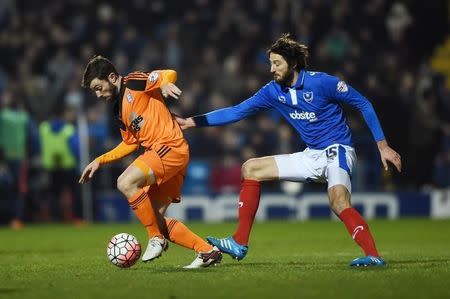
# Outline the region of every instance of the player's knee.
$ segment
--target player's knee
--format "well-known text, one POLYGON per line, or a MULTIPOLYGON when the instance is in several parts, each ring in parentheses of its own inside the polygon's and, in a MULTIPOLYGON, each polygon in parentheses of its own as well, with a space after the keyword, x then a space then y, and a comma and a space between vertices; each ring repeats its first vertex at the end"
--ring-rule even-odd
POLYGON ((253 179, 257 180, 258 178, 257 176, 258 164, 256 159, 250 159, 245 162, 244 163, 241 168, 241 174, 244 179, 253 179))
POLYGON ((121 175, 117 180, 117 186, 118 190, 122 193, 127 197, 131 197, 134 189, 134 187, 131 181, 127 176, 123 175, 121 175))

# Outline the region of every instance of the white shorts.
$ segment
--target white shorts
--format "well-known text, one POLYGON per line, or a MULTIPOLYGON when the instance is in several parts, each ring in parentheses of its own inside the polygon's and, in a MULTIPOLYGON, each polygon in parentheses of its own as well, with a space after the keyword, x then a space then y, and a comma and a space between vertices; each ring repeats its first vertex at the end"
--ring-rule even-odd
POLYGON ((354 149, 349 146, 338 144, 334 144, 322 150, 315 150, 307 148, 302 152, 274 156, 279 172, 279 177, 281 180, 296 181, 301 181, 328 182, 328 188, 340 184, 345 186, 351 194, 351 179, 352 168, 356 160, 356 154, 354 149))

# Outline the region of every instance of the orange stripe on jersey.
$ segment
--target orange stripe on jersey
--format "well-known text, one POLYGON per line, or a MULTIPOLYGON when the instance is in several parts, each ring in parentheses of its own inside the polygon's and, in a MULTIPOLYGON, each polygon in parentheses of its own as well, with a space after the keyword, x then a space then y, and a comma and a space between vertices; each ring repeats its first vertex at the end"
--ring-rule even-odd
POLYGON ((130 76, 132 77, 134 76, 141 75, 148 76, 149 73, 145 72, 135 71, 136 72, 132 72, 127 75, 127 77, 131 77, 130 76))
POLYGON ((131 76, 128 76, 124 78, 125 85, 128 81, 133 80, 146 80, 148 79, 148 75, 135 75, 131 76))
POLYGON ((127 77, 126 75, 126 79, 144 79, 148 78, 148 74, 142 73, 136 73, 134 74, 129 74, 127 77))

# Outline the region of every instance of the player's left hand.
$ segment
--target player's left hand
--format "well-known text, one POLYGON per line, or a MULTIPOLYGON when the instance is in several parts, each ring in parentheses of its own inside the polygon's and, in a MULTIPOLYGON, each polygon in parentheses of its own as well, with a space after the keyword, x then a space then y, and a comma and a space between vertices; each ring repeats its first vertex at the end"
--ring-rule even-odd
POLYGON ((160 86, 161 94, 162 94, 164 98, 171 97, 177 99, 178 99, 182 92, 175 84, 171 83, 167 83, 165 84, 160 86))
POLYGON ((402 166, 401 157, 396 151, 389 147, 389 146, 386 141, 379 143, 378 146, 380 151, 381 159, 384 167, 386 171, 388 170, 388 166, 387 162, 389 162, 393 164, 396 168, 398 172, 402 172, 401 171, 402 166))
POLYGON ((189 128, 197 126, 196 125, 192 118, 193 117, 187 118, 183 118, 179 116, 174 114, 174 117, 177 122, 180 126, 181 129, 184 130, 185 130, 189 128))

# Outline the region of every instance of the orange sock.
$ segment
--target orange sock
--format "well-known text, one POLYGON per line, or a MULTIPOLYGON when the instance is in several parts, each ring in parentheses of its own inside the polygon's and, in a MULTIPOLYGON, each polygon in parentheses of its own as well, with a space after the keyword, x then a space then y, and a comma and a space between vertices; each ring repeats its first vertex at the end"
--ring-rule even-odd
POLYGON ((150 199, 147 193, 142 189, 135 194, 130 198, 128 200, 130 206, 137 217, 142 224, 146 227, 148 234, 149 238, 156 237, 154 236, 164 237, 160 230, 157 220, 155 212, 151 204, 150 199))
POLYGON ((191 249, 198 253, 211 251, 213 247, 200 237, 194 233, 185 225, 181 222, 177 220, 170 218, 165 217, 166 222, 170 241, 181 246, 191 249))

